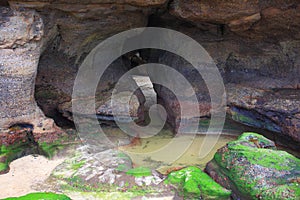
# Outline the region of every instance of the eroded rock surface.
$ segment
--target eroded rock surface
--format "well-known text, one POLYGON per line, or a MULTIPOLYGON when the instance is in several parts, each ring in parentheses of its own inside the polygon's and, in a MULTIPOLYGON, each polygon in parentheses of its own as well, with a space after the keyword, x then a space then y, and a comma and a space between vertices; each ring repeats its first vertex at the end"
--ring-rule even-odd
POLYGON ((34 127, 34 132, 53 132, 56 128, 53 120, 44 118, 44 115, 37 105, 34 99, 34 94, 35 80, 42 42, 43 30, 43 23, 41 18, 34 10, 22 11, 11 10, 11 9, 5 7, 1 7, 0 12, 1 16, 0 45, 0 55, 1 59, 0 64, 1 71, 0 72, 0 108, 1 106, 0 115, 1 128, 6 129, 15 124, 22 123, 32 124, 34 127))
POLYGON ((204 22, 220 24, 227 26, 231 31, 243 36, 252 37, 287 37, 299 39, 299 31, 300 14, 299 16, 300 5, 297 0, 283 1, 285 0, 263 2, 255 0, 243 1, 230 0, 226 1, 216 0, 212 1, 208 0, 202 1, 192 0, 194 1, 178 0, 172 1, 170 12, 174 15, 198 25, 204 22), (283 32, 279 30, 287 30, 283 32))
POLYGON ((300 120, 299 116, 300 110, 300 94, 299 90, 292 89, 266 90, 262 90, 246 87, 240 87, 236 85, 230 85, 227 87, 229 102, 229 111, 233 119, 237 121, 248 125, 257 127, 284 134, 292 138, 296 141, 300 142, 300 120))
POLYGON ((62 41, 58 44, 58 48, 67 55, 71 57, 76 57, 77 61, 84 59, 85 55, 97 45, 101 41, 114 34, 128 29, 147 25, 147 16, 154 12, 155 9, 166 6, 167 0, 143 1, 128 0, 120 1, 113 0, 109 1, 95 0, 97 1, 79 1, 75 0, 69 1, 36 1, 20 0, 14 1, 9 1, 10 5, 15 8, 33 8, 42 12, 45 19, 45 24, 47 31, 47 41, 54 37, 59 36, 62 41))
POLYGON ((173 194, 168 187, 163 184, 163 179, 155 172, 147 168, 133 168, 131 159, 125 154, 115 149, 110 149, 99 152, 98 145, 96 152, 93 146, 87 145, 79 147, 77 150, 74 157, 68 159, 54 170, 48 182, 55 188, 59 190, 63 190, 67 193, 74 191, 75 192, 94 192, 92 191, 100 192, 99 194, 106 192, 125 192, 133 197, 144 195, 140 193, 143 190, 147 191, 147 195, 155 195, 159 196, 165 193, 169 194, 173 194))
MULTIPOLYGON (((289 88, 294 89, 292 95, 297 95, 300 84, 300 65, 299 4, 298 0, 261 1, 251 0, 243 2, 234 0, 224 1, 217 0, 211 1, 160 0, 152 1, 127 0, 121 1, 109 0, 105 1, 95 0, 81 2, 76 0, 67 1, 63 0, 56 1, 44 0, 13 0, 4 2, 4 6, 8 5, 16 10, 32 9, 37 10, 44 22, 44 37, 38 32, 39 26, 35 32, 27 26, 28 33, 22 33, 20 28, 11 34, 6 34, 5 45, 10 49, 14 49, 14 56, 25 52, 31 52, 25 59, 31 59, 32 66, 36 65, 38 57, 40 58, 37 80, 37 96, 38 102, 48 116, 56 115, 59 109, 65 117, 72 119, 71 106, 71 97, 73 85, 78 68, 88 53, 100 42, 117 33, 131 28, 147 26, 155 26, 175 29, 190 36, 202 45, 212 57, 220 71, 226 85, 234 84, 236 88, 241 88, 240 95, 229 94, 228 105, 233 105, 238 100, 243 98, 243 87, 250 87, 263 90, 289 88), (54 95, 50 96, 43 94, 43 90, 54 95), (17 48, 13 47, 13 43, 17 44, 17 48), (38 51, 43 52, 41 58, 38 51), (12 38, 22 37, 17 40, 12 38)), ((205 84, 198 74, 185 62, 173 55, 162 53, 154 60, 170 65, 188 78, 196 92, 199 102, 200 117, 210 117, 210 99, 205 84)), ((299 142, 299 115, 294 110, 299 108, 293 103, 283 114, 284 118, 277 117, 283 112, 267 103, 268 96, 264 97, 263 115, 273 122, 272 128, 268 127, 268 119, 264 128, 289 135, 299 142), (273 112, 275 116, 268 116, 273 112)), ((110 112, 109 103, 109 97, 115 84, 121 75, 133 67, 130 62, 120 59, 105 75, 96 95, 97 101, 97 110, 104 114, 110 112)), ((168 113, 168 120, 176 131, 180 118, 180 104, 166 88, 156 85, 155 89, 160 103, 164 105, 168 113)), ((32 94, 21 100, 28 103, 24 103, 17 109, 15 105, 18 100, 8 101, 3 104, 10 115, 22 115, 36 108, 32 94)), ((5 28, 2 35, 10 30, 7 26, 14 26, 13 22, 8 20, 11 12, 6 12, 1 19, 5 28)), ((28 79, 20 94, 26 91, 33 91, 26 88, 33 84, 34 75, 32 71, 31 77, 22 75, 23 80, 28 79)), ((136 112, 136 106, 133 106, 135 111, 133 115, 143 119, 141 112, 136 112)), ((3 60, 9 62, 13 58, 6 53, 3 60)), ((141 95, 136 96, 141 107, 144 99, 141 95)), ((245 107, 256 112, 259 105, 245 107)), ((32 22, 25 22, 30 24, 40 22, 40 18, 36 17, 32 22)), ((166 74, 166 78, 176 83, 176 77, 170 77, 166 74)), ((285 100, 279 100, 278 104, 286 104, 285 100)), ((145 58, 151 58, 152 55, 141 55, 145 58)), ((272 96, 270 104, 274 104, 275 100, 272 96)), ((188 97, 183 104, 189 105, 188 97)), ((148 63, 152 59, 145 59, 148 63)), ((17 74, 21 72, 11 72, 17 74)))
POLYGON ((230 142, 224 147, 218 150, 212 161, 208 163, 205 169, 211 177, 223 186, 233 191, 233 198, 238 199, 299 199, 299 184, 300 160, 287 152, 276 150, 275 143, 256 133, 245 133, 236 141, 230 142))
MULTIPOLYGON (((101 78, 99 82, 96 90, 95 99, 95 111, 91 112, 91 111, 86 110, 86 104, 90 99, 89 95, 81 101, 77 99, 73 98, 73 102, 83 105, 78 107, 79 109, 76 114, 87 117, 92 117, 96 114, 98 119, 103 122, 114 121, 127 122, 131 120, 131 116, 135 120, 140 121, 144 121, 144 108, 145 98, 143 94, 140 89, 134 90, 134 88, 138 88, 135 81, 132 78, 126 81, 119 90, 114 92, 114 102, 112 99, 113 90, 116 84, 123 74, 127 72, 126 66, 124 64, 121 59, 117 59, 114 63, 110 65, 101 78)), ((58 110, 62 113, 64 117, 68 118, 69 120, 73 120, 72 113, 73 115, 71 96, 74 88, 68 86, 63 88, 63 87, 56 83, 52 91, 55 91, 56 94, 60 94, 63 89, 65 92, 66 100, 63 102, 58 102, 56 103, 58 110)), ((68 75, 68 81, 72 87, 76 77, 75 73, 68 74, 68 75)), ((83 90, 87 90, 89 88, 83 88, 83 90)), ((44 80, 38 80, 42 83, 44 80)), ((48 82, 48 84, 54 84, 49 82, 48 82)), ((61 99, 55 99, 58 101, 61 99)))
MULTIPOLYGON (((40 60, 37 79, 36 83, 37 89, 36 97, 40 107, 42 107, 47 116, 52 117, 58 116, 57 109, 67 118, 72 120, 71 96, 73 91, 73 86, 78 68, 88 53, 97 45, 106 38, 122 31, 137 27, 146 26, 148 17, 159 6, 164 6, 167 1, 90 1, 86 2, 74 1, 10 1, 10 6, 16 9, 25 8, 37 9, 44 20, 45 32, 43 39, 43 53, 40 60)), ((121 76, 128 70, 127 66, 119 59, 107 69, 100 82, 97 90, 96 99, 97 103, 96 110, 100 110, 99 115, 104 115, 111 111, 107 108, 114 85, 121 76)), ((132 104, 135 111, 132 116, 142 119, 142 105, 144 102, 144 98, 140 91, 136 91, 139 100, 132 104)), ((132 83, 127 85, 134 84, 132 79, 132 83)))
POLYGON ((1 91, 1 109, 0 114, 2 123, 0 127, 9 127, 12 123, 23 120, 29 120, 29 122, 33 119, 43 116, 36 104, 33 97, 34 91, 34 82, 40 54, 41 40, 43 33, 43 23, 37 13, 33 11, 27 12, 19 12, 6 8, 1 8, 1 37, 0 39, 1 43, 0 47, 1 67, 0 77, 1 85, 0 87, 1 91))

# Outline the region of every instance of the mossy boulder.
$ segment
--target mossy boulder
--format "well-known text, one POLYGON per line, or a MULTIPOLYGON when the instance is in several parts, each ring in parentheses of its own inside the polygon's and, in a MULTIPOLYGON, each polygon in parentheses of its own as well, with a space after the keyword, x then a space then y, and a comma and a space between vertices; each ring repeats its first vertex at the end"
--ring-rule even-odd
POLYGON ((75 196, 79 196, 83 199, 127 199, 136 198, 144 196, 159 197, 163 194, 169 195, 173 195, 173 191, 163 183, 163 177, 160 177, 160 174, 149 168, 143 167, 132 168, 133 163, 128 155, 116 149, 110 149, 98 152, 98 146, 86 145, 77 147, 73 155, 68 158, 61 164, 54 169, 46 184, 55 185, 55 187, 68 194, 75 194, 75 196), (92 196, 91 198, 85 196, 92 196))
POLYGON ((72 200, 67 196, 62 194, 48 193, 40 192, 38 193, 31 193, 24 196, 18 197, 14 197, 3 199, 4 200, 72 200))
POLYGON ((180 195, 187 199, 198 199, 213 200, 211 199, 220 200, 225 200, 230 199, 231 191, 224 188, 217 183, 210 177, 200 169, 196 167, 192 166, 178 171, 171 172, 165 181, 166 184, 171 184, 175 186, 178 190, 180 195))
POLYGON ((206 170, 210 176, 223 186, 233 191, 233 197, 236 199, 262 199, 266 200, 270 199, 288 199, 293 200, 300 199, 300 160, 287 152, 277 150, 274 142, 258 134, 249 132, 243 134, 235 141, 230 142, 216 153, 213 160, 207 164, 205 171, 206 170))

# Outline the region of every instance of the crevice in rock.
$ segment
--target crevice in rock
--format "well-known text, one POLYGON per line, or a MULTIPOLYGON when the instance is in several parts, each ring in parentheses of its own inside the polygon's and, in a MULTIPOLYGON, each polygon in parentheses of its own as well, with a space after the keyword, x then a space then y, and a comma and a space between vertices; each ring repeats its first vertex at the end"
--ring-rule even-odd
POLYGON ((70 101, 71 97, 71 88, 73 84, 72 78, 75 77, 76 71, 74 65, 74 61, 64 54, 60 49, 62 37, 58 31, 49 40, 45 42, 42 53, 40 57, 36 78, 35 85, 35 92, 34 96, 38 106, 41 108, 46 117, 53 119, 58 126, 65 129, 70 128, 75 128, 74 123, 67 118, 63 116, 61 112, 59 112, 59 105, 65 102, 70 101))
POLYGON ((34 126, 32 124, 24 123, 20 123, 16 124, 13 124, 13 125, 9 127, 9 134, 17 134, 21 135, 23 134, 21 133, 26 133, 24 134, 24 138, 18 138, 21 140, 25 140, 28 145, 28 146, 32 151, 34 153, 44 155, 42 154, 41 154, 41 150, 39 148, 38 142, 36 141, 35 140, 33 133, 34 126))
MULTIPOLYGON (((232 118, 237 123, 245 125, 249 127, 248 130, 251 131, 258 132, 266 137, 271 140, 275 142, 278 147, 290 152, 291 153, 299 157, 300 155, 296 153, 295 152, 300 150, 300 143, 294 140, 293 139, 292 137, 285 135, 282 134, 283 132, 280 127, 275 121, 260 113, 255 110, 246 109, 241 107, 233 106, 231 108, 230 114, 230 118, 232 118)), ((264 111, 267 112, 271 115, 271 111, 264 111)))

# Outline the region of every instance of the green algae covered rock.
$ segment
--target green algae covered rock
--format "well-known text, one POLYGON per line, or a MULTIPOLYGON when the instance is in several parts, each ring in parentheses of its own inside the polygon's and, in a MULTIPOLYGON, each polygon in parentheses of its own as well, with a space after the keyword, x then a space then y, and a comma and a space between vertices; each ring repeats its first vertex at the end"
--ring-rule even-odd
POLYGON ((166 184, 171 184, 178 188, 180 194, 186 199, 198 199, 200 198, 205 200, 209 199, 224 200, 230 199, 231 191, 224 188, 217 183, 210 177, 200 169, 196 167, 192 166, 178 171, 172 172, 170 173, 165 181, 166 184))
POLYGON ((39 193, 34 193, 28 194, 24 196, 18 197, 14 197, 3 199, 4 200, 71 200, 68 196, 61 194, 49 193, 45 193, 41 192, 39 193))
POLYGON ((67 145, 62 142, 61 140, 57 140, 50 143, 46 143, 46 142, 39 144, 39 146, 35 146, 26 141, 24 142, 21 141, 14 144, 8 145, 1 145, 0 143, 0 174, 4 174, 8 172, 9 170, 9 164, 14 160, 23 156, 23 155, 30 154, 28 153, 33 154, 37 153, 43 155, 44 155, 48 158, 52 158, 58 151, 64 149, 67 145))
POLYGON ((137 177, 147 176, 151 176, 152 174, 151 169, 149 168, 143 167, 139 167, 137 168, 133 168, 127 171, 126 173, 127 175, 131 175, 137 177))
POLYGON ((213 160, 207 164, 205 171, 206 170, 210 176, 223 186, 233 191, 233 197, 236 199, 251 199, 278 200, 283 199, 296 200, 300 200, 300 160, 287 152, 277 150, 274 143, 261 135, 254 133, 244 133, 236 141, 230 142, 216 153, 213 160))
POLYGON ((26 143, 22 143, 21 142, 8 146, 4 145, 0 145, 0 174, 3 174, 8 172, 9 170, 9 163, 15 159, 19 157, 29 144, 25 142, 26 143))

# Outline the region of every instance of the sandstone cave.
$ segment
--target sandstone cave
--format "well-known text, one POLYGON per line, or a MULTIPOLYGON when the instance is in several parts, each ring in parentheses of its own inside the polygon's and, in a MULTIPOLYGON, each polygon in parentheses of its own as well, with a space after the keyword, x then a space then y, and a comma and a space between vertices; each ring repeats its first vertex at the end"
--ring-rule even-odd
MULTIPOLYGON (((157 199, 243 199, 287 199, 296 200, 300 198, 300 6, 299 0, 258 1, 180 0, 133 0, 111 1, 91 0, 87 1, 67 0, 0 0, 0 169, 0 198, 19 199, 157 199), (214 63, 224 86, 224 92, 218 97, 226 113, 225 122, 213 122, 217 126, 222 126, 222 132, 210 127, 212 117, 217 110, 212 109, 212 95, 205 79, 188 60, 172 52, 153 48, 143 48, 128 52, 118 57, 106 68, 95 89, 87 87, 82 92, 88 94, 93 91, 92 96, 81 96, 74 98, 75 81, 81 68, 99 44, 110 37, 128 30, 143 27, 156 27, 177 31, 191 38, 203 47, 214 63), (192 92, 188 89, 182 89, 177 95, 172 88, 180 88, 184 84, 178 76, 174 76, 167 71, 160 71, 153 76, 150 72, 152 63, 169 66, 184 77, 190 84, 192 92), (165 114, 166 120, 155 136, 141 131, 158 120, 158 128, 165 114), (159 113, 154 119, 150 112, 152 105, 161 105, 166 113, 159 113), (197 116, 183 116, 182 108, 197 110, 197 116), (197 107, 191 107, 193 94, 197 99, 197 107), (168 83, 170 87, 155 83, 161 79, 168 83), (132 72, 124 82, 120 81, 124 74, 132 72), (89 112, 89 101, 95 106, 93 112, 89 112), (77 101, 81 101, 80 108, 72 109, 77 101), (149 67, 144 70, 134 70, 143 65, 149 67), (78 118, 83 125, 84 129, 78 125, 78 118), (112 94, 116 95, 112 104, 112 94), (98 125, 104 133, 99 133, 98 125), (96 120, 97 128, 92 125, 96 120), (197 127, 196 135, 192 130, 197 127)), ((117 48, 126 49, 135 42, 137 38, 130 37, 117 48)), ((182 43, 177 49, 183 50, 191 44, 182 43)), ((195 52, 183 52, 190 55, 195 52)))

